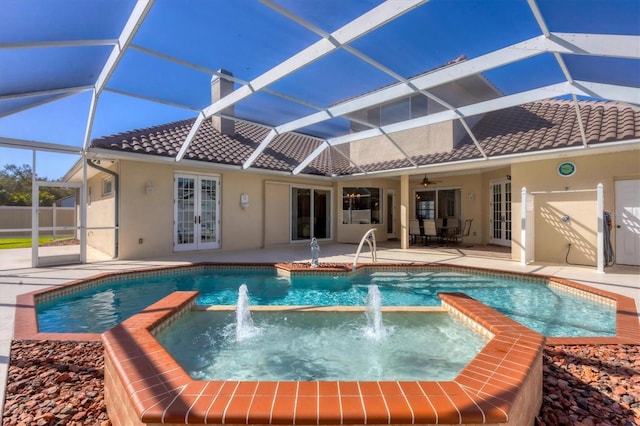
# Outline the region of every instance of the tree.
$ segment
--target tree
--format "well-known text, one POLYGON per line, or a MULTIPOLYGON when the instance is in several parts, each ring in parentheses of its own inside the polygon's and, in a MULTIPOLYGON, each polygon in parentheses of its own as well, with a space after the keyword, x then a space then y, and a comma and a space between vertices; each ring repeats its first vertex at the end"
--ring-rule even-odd
MULTIPOLYGON (((4 168, 0 173, 0 205, 15 206, 28 206, 32 205, 32 169, 30 165, 25 164, 21 166, 10 164, 4 166, 4 168)), ((39 206, 51 206, 58 200, 73 195, 74 191, 69 189, 53 187, 42 187, 39 193, 39 206)), ((43 181, 47 181, 47 178, 41 178, 36 176, 37 180, 43 181)))

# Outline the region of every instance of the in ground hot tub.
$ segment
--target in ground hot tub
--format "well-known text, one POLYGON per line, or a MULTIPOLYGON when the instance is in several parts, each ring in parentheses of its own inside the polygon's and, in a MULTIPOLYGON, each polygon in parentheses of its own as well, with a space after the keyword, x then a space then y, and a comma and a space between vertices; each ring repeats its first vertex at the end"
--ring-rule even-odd
POLYGON ((462 322, 486 339, 486 343, 452 380, 240 380, 234 379, 198 380, 193 378, 158 341, 156 337, 194 308, 197 292, 175 292, 103 334, 105 349, 105 395, 109 415, 114 423, 132 425, 165 423, 178 424, 411 424, 502 424, 519 425, 532 424, 540 408, 542 396, 542 353, 544 337, 463 294, 441 294, 442 311, 462 322))

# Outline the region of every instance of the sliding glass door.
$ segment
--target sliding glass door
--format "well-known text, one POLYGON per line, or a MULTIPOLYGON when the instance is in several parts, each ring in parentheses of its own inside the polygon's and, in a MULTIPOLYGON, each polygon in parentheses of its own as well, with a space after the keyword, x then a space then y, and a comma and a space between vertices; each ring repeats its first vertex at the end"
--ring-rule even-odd
POLYGON ((291 241, 309 240, 314 237, 318 239, 327 239, 331 238, 331 189, 326 189, 309 187, 305 188, 297 187, 291 187, 291 241))

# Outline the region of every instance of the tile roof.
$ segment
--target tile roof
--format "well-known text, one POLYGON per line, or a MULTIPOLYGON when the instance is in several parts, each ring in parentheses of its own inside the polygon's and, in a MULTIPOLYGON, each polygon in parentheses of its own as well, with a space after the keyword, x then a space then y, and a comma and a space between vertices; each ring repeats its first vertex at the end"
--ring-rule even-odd
MULTIPOLYGON (((552 150, 559 148, 583 146, 583 142, 573 102, 568 100, 543 100, 488 113, 474 126, 473 132, 484 152, 490 157, 512 154, 552 150)), ((260 125, 237 121, 234 136, 223 135, 214 129, 210 121, 205 120, 185 155, 186 159, 229 165, 241 166, 271 129, 260 125)), ((587 144, 594 145, 629 139, 640 138, 640 110, 631 106, 613 102, 579 101, 580 115, 584 125, 587 144)), ((97 148, 151 155, 175 157, 195 120, 186 120, 94 139, 91 146, 97 148)), ((298 164, 323 142, 317 139, 298 134, 284 134, 277 137, 258 157, 251 167, 277 171, 292 172, 298 164)), ((339 152, 349 152, 341 146, 327 149, 303 170, 302 174, 323 175, 347 175, 364 171, 370 172, 401 168, 409 168, 414 165, 408 159, 392 160, 378 163, 354 165, 339 152)), ((416 156, 411 159, 419 165, 437 164, 482 157, 470 137, 466 136, 455 148, 447 152, 416 156)))

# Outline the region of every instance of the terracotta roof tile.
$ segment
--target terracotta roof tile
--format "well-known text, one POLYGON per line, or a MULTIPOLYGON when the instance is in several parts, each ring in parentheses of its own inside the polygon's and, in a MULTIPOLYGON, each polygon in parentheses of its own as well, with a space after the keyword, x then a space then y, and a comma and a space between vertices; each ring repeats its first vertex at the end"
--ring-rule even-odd
MULTIPOLYGON (((544 100, 488 113, 474 126, 473 132, 484 152, 490 157, 510 154, 531 152, 583 145, 574 103, 566 100, 544 100)), ((269 132, 270 128, 244 122, 235 122, 235 136, 223 135, 216 131, 209 120, 204 121, 184 157, 191 160, 241 166, 269 132)), ((580 101, 579 108, 588 144, 597 144, 640 137, 640 112, 630 106, 612 102, 580 101)), ((170 157, 176 156, 192 125, 195 120, 186 120, 123 133, 92 140, 92 147, 170 157)), ((298 134, 284 134, 275 138, 254 162, 253 167, 271 170, 291 172, 323 142, 317 139, 298 134)), ((326 149, 303 170, 303 174, 324 175, 347 175, 364 171, 370 172, 414 167, 409 158, 368 164, 353 164, 342 154, 350 152, 347 145, 326 149)), ((425 165, 480 158, 480 153, 470 138, 466 136, 455 148, 447 152, 415 156, 411 160, 419 165, 425 165)))

